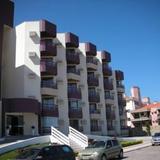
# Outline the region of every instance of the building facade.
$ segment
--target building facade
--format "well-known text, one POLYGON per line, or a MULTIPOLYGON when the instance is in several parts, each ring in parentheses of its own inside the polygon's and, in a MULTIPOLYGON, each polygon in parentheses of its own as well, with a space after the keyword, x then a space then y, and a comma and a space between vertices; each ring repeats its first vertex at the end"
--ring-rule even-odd
POLYGON ((53 126, 57 128, 61 131, 66 134, 69 132, 68 127, 70 126, 86 134, 109 135, 127 135, 125 104, 124 93, 125 91, 123 83, 124 77, 123 72, 118 70, 112 70, 109 63, 111 62, 111 55, 106 51, 97 51, 97 46, 89 42, 83 43, 79 43, 79 37, 71 32, 63 33, 57 33, 57 26, 54 24, 45 20, 25 22, 10 30, 6 35, 4 39, 7 45, 3 45, 4 53, 2 57, 2 64, 4 67, 2 71, 2 115, 2 135, 6 135, 6 129, 9 129, 9 135, 31 135, 34 128, 34 135, 50 133, 50 127, 53 126))
POLYGON ((2 62, 3 62, 2 59, 5 54, 7 47, 7 42, 5 41, 5 37, 11 32, 13 25, 14 8, 14 6, 13 2, 12 2, 8 0, 1 0, 0 5, 0 18, 1 16, 0 21, 0 134, 1 136, 3 131, 4 125, 4 121, 3 123, 4 118, 2 104, 2 77, 3 79, 2 74, 3 67, 2 62))
POLYGON ((160 103, 152 103, 154 104, 150 104, 138 109, 134 110, 131 112, 132 116, 132 119, 131 120, 134 126, 136 132, 140 132, 144 134, 145 135, 150 135, 155 133, 156 132, 160 132, 160 103))

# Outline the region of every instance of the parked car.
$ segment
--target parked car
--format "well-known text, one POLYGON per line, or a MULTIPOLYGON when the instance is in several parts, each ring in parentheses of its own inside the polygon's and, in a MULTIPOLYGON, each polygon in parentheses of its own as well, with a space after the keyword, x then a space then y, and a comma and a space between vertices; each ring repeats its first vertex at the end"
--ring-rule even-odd
POLYGON ((17 160, 75 160, 75 155, 71 147, 70 147, 66 145, 49 145, 51 146, 47 146, 39 148, 32 148, 24 150, 16 159, 17 160))
POLYGON ((107 159, 119 157, 121 160, 123 157, 123 151, 122 147, 118 141, 117 139, 113 138, 109 138, 106 140, 96 140, 91 143, 85 150, 81 151, 78 155, 79 160, 107 160, 107 159))
POLYGON ((152 145, 154 146, 155 145, 159 145, 160 143, 160 133, 155 133, 152 137, 152 145))

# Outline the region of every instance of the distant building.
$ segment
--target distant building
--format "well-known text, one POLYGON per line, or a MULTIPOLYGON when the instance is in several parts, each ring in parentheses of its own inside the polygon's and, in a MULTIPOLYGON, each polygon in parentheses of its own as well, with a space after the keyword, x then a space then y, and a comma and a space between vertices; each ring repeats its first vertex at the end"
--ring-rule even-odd
POLYGON ((143 131, 144 133, 148 134, 152 134, 156 132, 160 132, 160 101, 159 103, 155 103, 149 104, 141 108, 137 109, 136 109, 133 111, 131 111, 132 117, 131 121, 135 128, 135 130, 143 131))

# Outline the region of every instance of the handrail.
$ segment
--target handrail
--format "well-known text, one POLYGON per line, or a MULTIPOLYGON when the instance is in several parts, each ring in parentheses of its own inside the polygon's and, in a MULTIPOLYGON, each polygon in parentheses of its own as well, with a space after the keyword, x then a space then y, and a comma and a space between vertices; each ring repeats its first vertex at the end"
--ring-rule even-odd
POLYGON ((59 141, 64 144, 70 145, 69 144, 69 138, 65 135, 52 126, 51 129, 51 135, 59 141))
POLYGON ((69 126, 69 134, 72 136, 77 138, 77 140, 78 138, 80 142, 87 146, 88 146, 88 137, 75 129, 69 126))

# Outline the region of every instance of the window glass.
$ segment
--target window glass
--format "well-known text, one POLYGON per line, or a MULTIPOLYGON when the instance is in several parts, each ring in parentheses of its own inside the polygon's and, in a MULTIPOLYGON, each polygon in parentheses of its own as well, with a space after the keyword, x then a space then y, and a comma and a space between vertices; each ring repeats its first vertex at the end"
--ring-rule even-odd
POLYGON ((65 146, 62 147, 63 152, 68 153, 72 152, 72 151, 69 147, 65 146))
POLYGON ((117 146, 118 145, 118 141, 116 140, 112 140, 113 146, 117 146))
POLYGON ((107 146, 112 147, 112 144, 111 140, 108 140, 107 142, 107 146))

